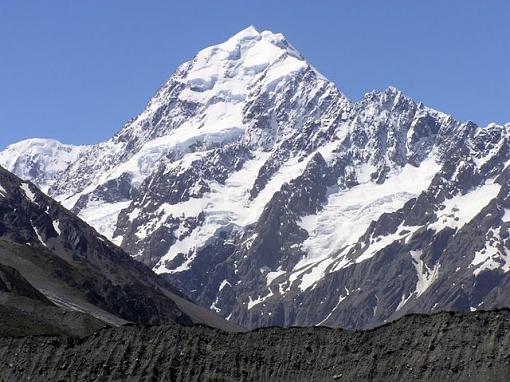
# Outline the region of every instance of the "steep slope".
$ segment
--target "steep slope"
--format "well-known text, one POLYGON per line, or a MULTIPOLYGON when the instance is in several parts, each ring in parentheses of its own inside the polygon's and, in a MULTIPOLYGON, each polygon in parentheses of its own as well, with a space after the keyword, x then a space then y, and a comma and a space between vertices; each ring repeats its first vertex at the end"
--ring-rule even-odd
POLYGON ((134 260, 86 224, 36 188, 33 184, 23 181, 0 167, 0 263, 14 268, 34 287, 56 305, 69 309, 87 313, 105 322, 116 325, 130 321, 140 323, 173 323, 190 324, 194 322, 204 323, 227 330, 233 330, 237 328, 204 309, 195 306, 174 288, 152 272, 149 268, 134 260))
POLYGON ((509 312, 503 311, 462 314, 443 313, 430 316, 409 316, 374 330, 363 332, 353 332, 323 328, 269 328, 241 334, 230 334, 201 327, 128 327, 107 329, 83 340, 64 339, 48 337, 0 338, 0 377, 4 380, 86 380, 95 379, 103 381, 243 381, 408 381, 505 381, 510 373, 509 312))
MULTIPOLYGON (((439 145, 431 153, 434 162, 430 166, 425 159, 418 169, 404 167, 396 176, 390 176, 381 184, 361 184, 329 196, 327 205, 319 213, 299 220, 298 226, 313 234, 301 243, 301 248, 311 245, 308 253, 292 269, 285 263, 265 263, 257 257, 258 249, 243 256, 247 269, 260 269, 267 279, 260 277, 258 283, 245 290, 245 304, 236 304, 231 316, 249 326, 278 323, 284 325, 339 325, 350 328, 374 326, 408 312, 430 312, 447 309, 464 311, 510 305, 510 295, 506 292, 508 279, 506 206, 508 202, 509 126, 492 126, 483 130, 468 124, 440 129, 436 138, 439 145), (424 183, 424 177, 431 179, 430 184, 424 183), (488 136, 495 137, 495 142, 489 141, 488 136), (261 291, 254 295, 253 289, 261 291)), ((272 237, 290 237, 282 231, 291 224, 280 220, 280 229, 274 225, 269 234, 255 230, 256 237, 251 248, 261 240, 269 243, 272 237)), ((286 197, 274 201, 272 208, 290 199, 286 197)), ((289 205, 281 211, 288 210, 296 203, 291 200, 289 205)), ((235 279, 228 279, 230 285, 237 285, 235 279)))
POLYGON ((109 141, 83 149, 67 169, 54 178, 48 192, 135 258, 152 268, 204 307, 245 326, 282 325, 325 325, 362 328, 375 326, 409 312, 431 312, 443 309, 468 310, 510 305, 507 289, 507 173, 510 125, 481 127, 456 120, 413 100, 394 88, 368 93, 357 103, 350 103, 335 86, 314 69, 282 35, 249 27, 221 44, 204 49, 190 61, 181 65, 150 101, 143 112, 131 120, 109 141))
POLYGON ((89 335, 107 325, 103 322, 85 313, 78 311, 72 311, 59 308, 34 287, 13 268, 0 264, 0 336, 56 335, 84 336, 89 335))

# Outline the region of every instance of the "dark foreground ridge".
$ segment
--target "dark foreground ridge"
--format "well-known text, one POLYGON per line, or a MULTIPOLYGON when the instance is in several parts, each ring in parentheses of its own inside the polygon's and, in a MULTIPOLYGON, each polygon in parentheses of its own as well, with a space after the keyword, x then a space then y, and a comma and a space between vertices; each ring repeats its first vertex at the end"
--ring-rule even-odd
POLYGON ((487 312, 461 313, 441 313, 430 316, 422 315, 411 315, 373 330, 355 332, 317 327, 313 328, 265 328, 246 333, 228 333, 202 326, 189 327, 177 326, 130 326, 103 329, 88 338, 54 337, 0 337, 0 381, 201 381, 344 381, 504 381, 510 378, 510 311, 505 309, 487 312))

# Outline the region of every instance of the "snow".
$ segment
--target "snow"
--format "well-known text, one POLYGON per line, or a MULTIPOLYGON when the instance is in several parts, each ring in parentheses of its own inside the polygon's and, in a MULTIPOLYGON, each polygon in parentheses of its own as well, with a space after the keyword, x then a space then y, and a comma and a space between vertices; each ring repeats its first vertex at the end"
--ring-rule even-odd
POLYGON ((38 239, 44 247, 47 247, 47 245, 42 238, 42 237, 39 232, 37 228, 38 227, 36 227, 32 225, 33 228, 35 233, 36 233, 36 235, 38 239))
POLYGON ((486 270, 502 269, 504 273, 510 271, 510 250, 506 248, 506 246, 498 230, 491 228, 487 234, 484 248, 476 252, 470 266, 474 268, 473 273, 476 277, 482 272, 486 270))
POLYGON ((504 209, 504 212, 502 217, 502 221, 505 222, 510 222, 510 209, 504 209))
POLYGON ((66 145, 52 139, 33 138, 10 145, 0 152, 0 165, 14 173, 22 179, 34 182, 43 192, 47 192, 50 185, 53 182, 57 175, 66 169, 70 163, 74 162, 86 146, 80 146, 66 145), (34 172, 35 167, 38 171, 34 172))
POLYGON ((370 182, 371 181, 371 177, 370 175, 374 172, 376 168, 368 163, 364 163, 359 165, 357 172, 357 179, 358 183, 362 184, 366 184, 370 182))
POLYGON ((101 201, 92 201, 88 203, 87 207, 79 212, 78 216, 96 229, 100 233, 110 240, 113 240, 113 234, 115 230, 118 216, 121 210, 122 210, 130 206, 131 201, 125 201, 114 203, 105 203, 101 201))
POLYGON ((24 182, 20 184, 20 187, 22 191, 23 191, 27 199, 31 201, 31 202, 35 202, 35 199, 36 197, 34 193, 30 188, 30 184, 24 182))
POLYGON ((334 260, 335 259, 329 258, 316 263, 309 267, 306 271, 301 273, 301 281, 299 285, 299 290, 303 291, 313 286, 316 282, 320 280, 325 273, 329 265, 331 265, 334 260))
POLYGON ((5 197, 7 196, 7 192, 0 183, 0 196, 4 196, 5 197))
MULTIPOLYGON (((436 162, 435 156, 431 154, 418 168, 409 164, 399 170, 395 170, 383 184, 376 184, 369 180, 367 166, 361 166, 361 175, 357 179, 365 182, 347 190, 339 190, 331 193, 323 210, 316 214, 303 217, 299 224, 311 235, 303 243, 302 247, 308 254, 306 261, 328 257, 339 252, 346 253, 343 249, 353 245, 366 231, 371 222, 378 219, 382 214, 396 211, 400 208, 410 199, 414 197, 427 188, 440 167, 436 162)), ((397 238, 383 240, 370 249, 362 259, 368 258, 397 238)), ((304 265, 300 263, 296 267, 304 265)))
POLYGON ((273 44, 268 40, 262 39, 259 43, 255 45, 245 53, 244 59, 241 65, 244 70, 249 73, 259 73, 266 69, 271 63, 274 57, 279 57, 282 53, 282 49, 279 47, 273 44))
POLYGON ((438 278, 440 265, 439 263, 435 264, 432 269, 428 268, 421 258, 423 252, 420 250, 416 251, 409 251, 412 258, 417 274, 418 281, 417 282, 415 291, 416 295, 416 298, 420 297, 434 282, 438 278))
POLYGON ((140 185, 146 177, 150 175, 159 162, 169 153, 174 152, 186 154, 196 142, 205 142, 209 144, 229 142, 239 138, 243 131, 242 118, 242 104, 233 105, 226 103, 218 103, 209 107, 201 117, 199 122, 194 119, 189 119, 178 128, 166 135, 149 141, 132 157, 112 170, 103 174, 93 184, 82 191, 82 195, 93 191, 98 184, 103 184, 109 180, 118 178, 124 174, 132 175, 132 183, 136 186, 140 185))
POLYGON ((220 283, 219 289, 218 287, 218 291, 221 291, 224 287, 228 285, 229 286, 231 287, 230 281, 229 283, 226 279, 224 280, 220 283))
POLYGON ((255 306, 262 303, 268 299, 269 298, 273 296, 273 292, 269 289, 268 288, 269 293, 266 295, 258 298, 254 300, 249 296, 248 306, 248 310, 249 310, 255 306))
POLYGON ((501 186, 496 183, 488 182, 463 195, 458 194, 450 199, 446 199, 442 204, 442 209, 437 212, 437 221, 428 227, 438 232, 447 227, 455 229, 459 229, 474 218, 490 201, 496 197, 500 190, 501 186))
POLYGON ((262 87, 266 89, 266 91, 272 91, 276 92, 279 88, 278 86, 283 80, 288 79, 294 76, 298 72, 304 70, 308 67, 307 63, 301 60, 294 57, 288 56, 282 60, 276 63, 267 74, 262 82, 262 87))
POLYGON ((349 292, 347 290, 347 294, 344 296, 345 295, 340 295, 337 303, 335 306, 325 318, 316 325, 314 326, 319 326, 325 323, 332 315, 343 301, 349 296, 349 292))
POLYGON ((396 312, 403 308, 405 305, 413 295, 412 293, 405 297, 405 295, 402 295, 401 301, 399 303, 395 311, 396 312))
POLYGON ((287 273, 286 272, 280 268, 276 271, 268 272, 266 275, 266 285, 268 286, 277 278, 283 274, 287 273))
POLYGON ((269 153, 260 151, 255 154, 255 159, 247 161, 241 169, 233 174, 226 180, 224 185, 214 182, 210 183, 211 191, 199 199, 194 198, 176 205, 164 204, 155 215, 159 217, 157 222, 152 221, 148 225, 143 227, 136 233, 139 238, 146 237, 154 227, 157 227, 170 216, 179 217, 195 217, 202 211, 205 215, 205 222, 200 226, 194 229, 189 236, 177 241, 161 259, 154 269, 156 273, 171 272, 181 272, 187 269, 194 257, 189 258, 185 264, 174 270, 168 270, 165 266, 165 262, 171 260, 180 253, 188 254, 203 246, 219 231, 233 228, 241 230, 245 227, 256 222, 265 207, 276 191, 280 190, 282 185, 301 175, 313 154, 300 161, 295 157, 283 164, 255 199, 250 200, 250 191, 261 167, 269 157, 269 153))
POLYGON ((61 233, 60 224, 59 220, 55 220, 53 221, 52 222, 53 227, 55 231, 59 236, 61 233))
POLYGON ((240 100, 246 97, 250 88, 249 83, 259 83, 267 91, 292 73, 308 65, 294 48, 287 43, 283 35, 265 31, 259 34, 254 27, 249 27, 221 44, 209 47, 199 52, 195 58, 191 69, 183 80, 187 85, 187 89, 180 94, 180 98, 203 103, 214 94, 218 94, 226 100, 240 100))

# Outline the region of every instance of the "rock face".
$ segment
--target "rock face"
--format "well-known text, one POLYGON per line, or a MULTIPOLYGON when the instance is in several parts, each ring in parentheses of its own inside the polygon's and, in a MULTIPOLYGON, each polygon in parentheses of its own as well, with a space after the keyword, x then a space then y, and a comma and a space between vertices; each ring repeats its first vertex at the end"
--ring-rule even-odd
POLYGON ((29 315, 46 322, 46 306, 57 306, 68 311, 83 312, 105 323, 116 325, 131 322, 148 324, 165 323, 184 324, 203 323, 226 330, 235 330, 239 328, 208 311, 193 304, 172 286, 141 263, 136 261, 89 226, 39 190, 31 183, 22 180, 0 167, 0 303, 22 311, 20 315, 27 313, 28 298, 42 307, 30 309, 29 315))
POLYGON ((506 381, 510 372, 510 313, 505 310, 496 312, 454 313, 442 313, 431 316, 411 315, 377 329, 363 332, 353 332, 323 328, 262 329, 242 334, 229 334, 203 327, 142 327, 132 326, 103 330, 83 340, 49 337, 0 338, 0 379, 7 381, 29 380, 37 381, 60 380, 142 381, 223 381, 272 381, 411 381, 506 381))
MULTIPOLYGON (((330 82, 314 69, 282 35, 256 31, 252 26, 223 43, 200 51, 195 58, 179 67, 138 116, 126 123, 110 141, 81 149, 75 160, 53 175, 47 192, 137 259, 146 264, 203 306, 249 328, 270 325, 324 325, 358 328, 372 327, 410 312, 433 312, 445 309, 464 311, 510 305, 508 284, 509 256, 508 176, 510 124, 482 127, 458 121, 411 99, 394 88, 368 93, 358 102, 352 103, 330 82)), ((30 176, 32 163, 12 170, 30 176)))

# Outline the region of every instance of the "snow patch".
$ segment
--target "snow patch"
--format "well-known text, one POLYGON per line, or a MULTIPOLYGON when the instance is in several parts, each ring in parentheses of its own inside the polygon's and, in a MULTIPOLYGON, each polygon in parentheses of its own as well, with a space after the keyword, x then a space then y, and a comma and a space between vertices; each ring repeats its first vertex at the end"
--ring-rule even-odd
POLYGON ((410 296, 405 297, 405 295, 402 295, 401 301, 399 303, 395 311, 396 312, 403 308, 405 305, 413 295, 412 293, 408 295, 410 296))
POLYGON ((252 309, 255 306, 262 303, 272 296, 273 296, 273 292, 269 289, 269 293, 266 295, 258 298, 254 300, 249 296, 248 306, 248 310, 252 309))
POLYGON ((277 271, 269 272, 266 274, 266 285, 268 286, 277 278, 283 274, 287 273, 286 272, 280 268, 277 271))
POLYGON ((85 209, 81 210, 78 216, 96 229, 100 233, 110 240, 113 240, 113 234, 116 228, 117 219, 120 211, 130 206, 131 201, 126 201, 114 203, 105 203, 101 201, 90 201, 85 209))
POLYGON ((510 209, 504 209, 503 215, 502 217, 502 221, 506 223, 509 222, 510 222, 510 209))
POLYGON ((55 231, 59 236, 61 233, 60 224, 59 220, 55 220, 53 221, 52 222, 53 227, 55 231))
POLYGON ((498 183, 487 183, 463 195, 459 194, 450 199, 446 199, 442 204, 441 209, 437 213, 437 221, 427 227, 438 232, 447 227, 458 229, 468 223, 493 199, 497 196, 501 187, 498 183))
POLYGON ((30 184, 24 182, 20 184, 20 188, 24 193, 27 199, 31 201, 31 202, 35 202, 35 199, 36 197, 34 193, 30 188, 30 184))
POLYGON ((225 287, 228 285, 230 288, 231 286, 230 281, 229 283, 226 279, 224 280, 220 283, 219 289, 218 287, 218 291, 220 291, 225 287))
POLYGON ((413 264, 416 270, 418 279, 415 290, 416 298, 420 297, 434 282, 438 278, 440 265, 439 263, 435 264, 432 269, 428 268, 421 258, 423 252, 420 250, 416 251, 409 251, 412 258, 413 264))
POLYGON ((484 248, 476 252, 470 266, 474 268, 473 274, 477 276, 482 272, 486 270, 502 269, 504 273, 510 271, 510 251, 497 229, 491 228, 487 234, 484 248))
POLYGON ((40 234, 39 230, 33 225, 31 226, 33 227, 35 234, 36 232, 36 235, 41 244, 43 244, 44 247, 47 247, 47 245, 40 234))
POLYGON ((323 324, 329 319, 339 306, 349 295, 350 294, 348 290, 346 288, 346 295, 340 295, 337 303, 335 306, 325 318, 316 325, 317 326, 319 326, 323 324))

